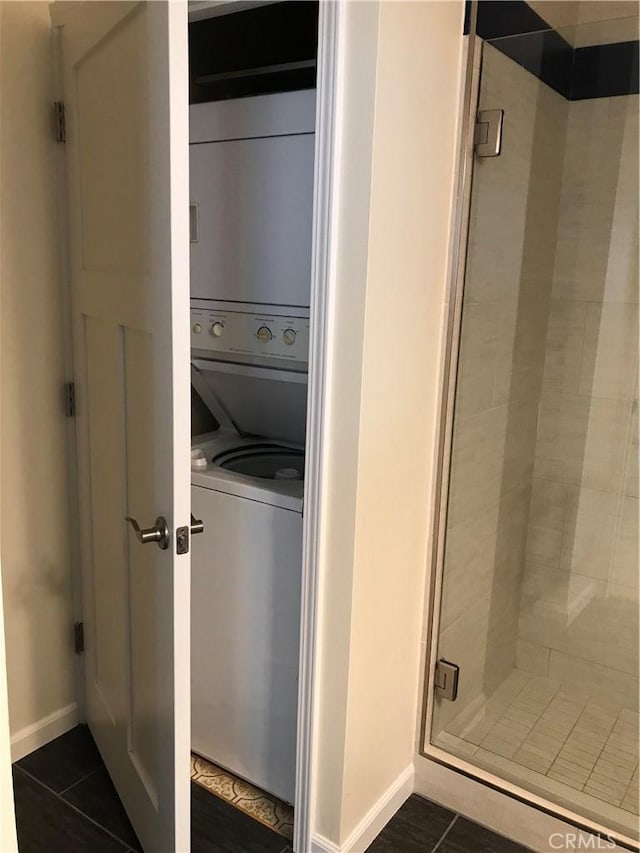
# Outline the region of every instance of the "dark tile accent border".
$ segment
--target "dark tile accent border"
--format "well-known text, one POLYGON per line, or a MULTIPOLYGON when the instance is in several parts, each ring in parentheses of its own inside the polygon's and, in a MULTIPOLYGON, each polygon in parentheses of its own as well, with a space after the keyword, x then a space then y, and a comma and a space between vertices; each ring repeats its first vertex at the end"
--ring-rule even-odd
MULTIPOLYGON (((523 0, 479 0, 476 31, 481 38, 492 41, 496 48, 569 100, 578 100, 640 93, 638 41, 574 48, 523 0)), ((465 33, 469 32, 470 0, 465 5, 465 33)))
POLYGON ((554 30, 544 30, 506 38, 491 42, 495 47, 564 97, 570 99, 572 80, 573 58, 574 52, 570 45, 554 30))
POLYGON ((573 68, 570 99, 575 100, 633 94, 639 94, 639 54, 638 41, 625 42, 579 48, 574 51, 573 68))
MULTIPOLYGON (((477 35, 484 39, 493 39, 550 29, 548 23, 523 0, 479 0, 476 28, 477 35)), ((467 0, 465 15, 465 34, 469 32, 470 1, 467 0)))

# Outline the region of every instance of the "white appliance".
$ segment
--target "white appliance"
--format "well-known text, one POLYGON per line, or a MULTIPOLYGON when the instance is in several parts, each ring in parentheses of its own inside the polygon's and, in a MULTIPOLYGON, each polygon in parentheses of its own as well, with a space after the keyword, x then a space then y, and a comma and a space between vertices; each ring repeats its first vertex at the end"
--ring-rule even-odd
POLYGON ((191 297, 277 305, 308 306, 310 290, 315 128, 315 89, 190 105, 191 286, 191 297))
POLYGON ((302 512, 309 320, 307 310, 191 300, 192 383, 221 426, 218 431, 194 439, 192 454, 192 513, 204 522, 204 534, 192 540, 192 750, 289 802, 294 800, 302 534, 302 512))

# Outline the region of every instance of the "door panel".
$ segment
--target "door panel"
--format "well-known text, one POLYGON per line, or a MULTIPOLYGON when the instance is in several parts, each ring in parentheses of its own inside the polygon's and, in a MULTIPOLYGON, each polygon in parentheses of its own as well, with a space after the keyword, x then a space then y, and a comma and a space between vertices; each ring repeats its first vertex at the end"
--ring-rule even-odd
MULTIPOLYGON (((128 599, 130 631, 128 649, 131 687, 129 721, 129 748, 135 757, 135 762, 151 796, 158 798, 154 782, 157 776, 154 716, 157 701, 156 692, 157 662, 154 656, 148 654, 148 648, 156 648, 157 638, 153 608, 149 607, 148 592, 153 588, 154 554, 151 548, 141 547, 134 537, 129 536, 127 558, 128 568, 128 599)), ((128 425, 126 450, 128 511, 136 518, 145 518, 148 507, 153 505, 153 431, 148 434, 149 422, 148 413, 153 402, 148 377, 153 375, 152 337, 147 333, 128 329, 124 336, 124 375, 126 419, 128 425)))
POLYGON ((140 109, 147 96, 147 57, 143 47, 146 42, 146 14, 140 5, 131 15, 76 64, 77 114, 84 118, 78 126, 79 160, 83 239, 82 246, 85 270, 146 275, 150 272, 149 197, 149 112, 140 109))
POLYGON ((67 125, 67 169, 69 193, 71 286, 77 395, 78 457, 87 720, 109 771, 145 851, 189 851, 189 555, 176 556, 175 528, 190 523, 190 439, 187 413, 189 402, 188 165, 188 83, 186 3, 71 3, 53 4, 53 25, 62 27, 62 66, 67 125), (124 519, 130 515, 147 528, 162 514, 170 530, 169 548, 162 550, 154 543, 142 545, 124 519))

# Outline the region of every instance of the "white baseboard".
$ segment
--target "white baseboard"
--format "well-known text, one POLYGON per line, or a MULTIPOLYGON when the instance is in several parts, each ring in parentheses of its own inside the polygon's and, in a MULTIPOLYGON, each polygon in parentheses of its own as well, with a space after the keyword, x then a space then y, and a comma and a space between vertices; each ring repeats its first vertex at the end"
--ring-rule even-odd
POLYGON ((21 729, 11 736, 11 761, 15 762, 73 728, 78 724, 78 710, 76 702, 60 709, 32 724, 21 729))
POLYGON ((413 792, 415 771, 413 765, 409 765, 372 807, 340 847, 319 834, 314 835, 312 842, 312 848, 310 853, 363 853, 369 846, 402 805, 413 792))
POLYGON ((316 834, 312 840, 312 845, 310 853, 341 853, 341 848, 330 841, 323 836, 316 834))

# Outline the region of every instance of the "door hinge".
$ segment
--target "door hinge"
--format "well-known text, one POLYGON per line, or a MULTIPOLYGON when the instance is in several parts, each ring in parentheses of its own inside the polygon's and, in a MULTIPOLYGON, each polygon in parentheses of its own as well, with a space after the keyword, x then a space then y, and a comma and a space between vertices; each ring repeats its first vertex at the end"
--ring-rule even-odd
POLYGON ((64 399, 65 413, 67 417, 75 417, 76 411, 76 406, 75 383, 71 382, 72 383, 65 383, 64 388, 64 399))
POLYGON ((474 148, 476 156, 481 157, 489 157, 498 156, 501 151, 502 135, 504 111, 500 109, 494 110, 486 110, 478 112, 477 117, 474 134, 474 148))
POLYGON ((436 695, 447 700, 454 701, 457 697, 459 674, 459 666, 443 659, 436 662, 434 682, 434 688, 436 695))
POLYGON ((56 142, 66 142, 66 125, 65 106, 63 101, 54 101, 54 134, 56 142))
POLYGON ((74 625, 74 649, 76 654, 80 654, 84 652, 84 629, 83 622, 76 622, 74 625))

